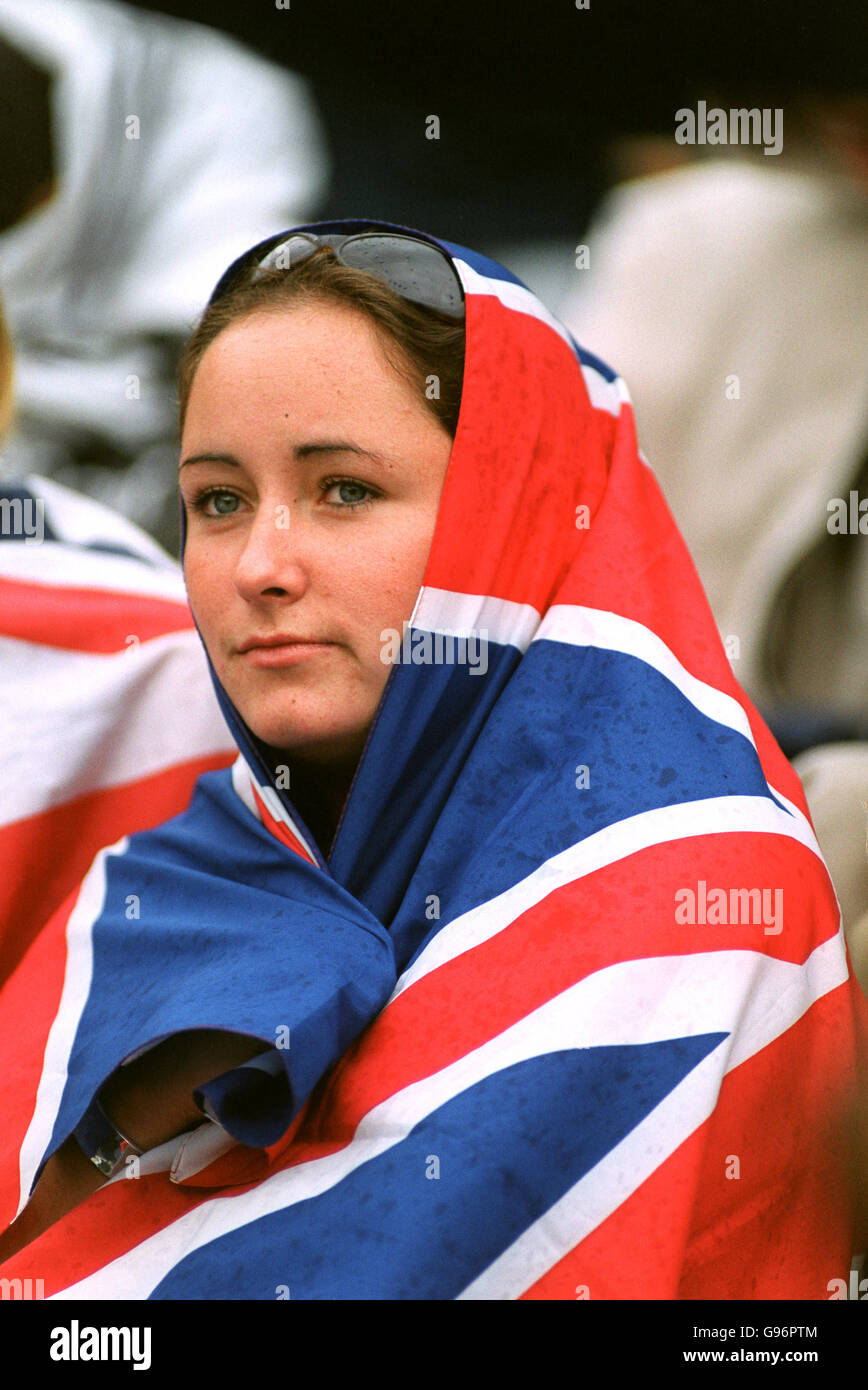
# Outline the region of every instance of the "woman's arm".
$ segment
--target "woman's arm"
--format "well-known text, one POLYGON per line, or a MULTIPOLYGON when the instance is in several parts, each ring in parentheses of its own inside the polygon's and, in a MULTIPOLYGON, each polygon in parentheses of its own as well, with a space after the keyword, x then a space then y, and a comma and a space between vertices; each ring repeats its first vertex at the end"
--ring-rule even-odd
MULTIPOLYGON (((203 1122, 203 1115, 191 1098, 194 1090, 266 1050, 268 1045, 252 1037, 215 1030, 194 1030, 172 1036, 113 1074, 102 1088, 99 1101, 110 1121, 144 1153, 203 1122)), ((28 1203, 14 1222, 0 1238, 0 1262, 14 1255, 104 1184, 104 1178, 71 1135, 46 1164, 28 1203)))

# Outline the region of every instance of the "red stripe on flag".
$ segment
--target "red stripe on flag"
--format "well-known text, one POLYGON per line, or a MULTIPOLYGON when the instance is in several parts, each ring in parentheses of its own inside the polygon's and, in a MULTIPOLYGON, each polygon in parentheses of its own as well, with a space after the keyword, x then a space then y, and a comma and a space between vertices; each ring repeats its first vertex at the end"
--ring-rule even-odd
POLYGON ((465 593, 488 595, 533 606, 540 613, 555 603, 586 605, 633 619, 657 634, 693 676, 732 696, 747 712, 765 775, 806 814, 801 784, 734 677, 708 604, 698 600, 695 567, 652 472, 638 462, 633 409, 625 402, 617 418, 602 409, 589 408, 583 377, 575 372, 573 351, 546 324, 507 308, 491 295, 467 296, 467 340, 495 340, 499 377, 512 388, 497 395, 491 391, 491 353, 468 353, 460 418, 423 585, 465 593), (565 576, 562 587, 551 590, 550 574, 565 576), (578 506, 588 507, 587 525, 579 526, 578 506), (560 376, 564 389, 553 396, 549 384, 560 376), (527 467, 537 457, 547 460, 544 468, 527 467), (471 530, 475 544, 465 544, 471 530))
POLYGON ((595 412, 589 409, 584 382, 570 347, 545 323, 508 309, 492 296, 471 294, 467 299, 467 331, 469 343, 488 336, 495 344, 497 379, 512 386, 498 393, 491 390, 491 353, 467 351, 461 413, 423 585, 528 603, 541 612, 553 599, 549 574, 565 570, 586 532, 576 529, 576 505, 587 504, 593 517, 606 484, 605 455, 595 412), (550 381, 560 379, 563 389, 552 395, 550 381), (545 465, 534 469, 536 457, 545 465))
POLYGON ((50 915, 83 878, 98 851, 127 834, 156 826, 187 808, 197 778, 204 772, 228 766, 236 755, 227 751, 195 759, 123 785, 94 791, 30 817, 0 828, 0 861, 7 867, 0 879, 0 920, 4 924, 0 941, 0 982, 8 977, 50 915))
POLYGON ((260 795, 255 785, 251 784, 262 822, 268 831, 282 843, 293 850, 308 862, 315 864, 316 862, 288 826, 282 822, 278 821, 271 813, 260 795))
MULTIPOLYGON (((576 1286, 589 1285, 591 1298, 673 1298, 683 1262, 689 1206, 682 1201, 685 1188, 696 1189, 695 1221, 717 1223, 715 1239, 735 1240, 727 1278, 744 1280, 746 1238, 751 1257, 759 1260, 769 1224, 785 1194, 774 1194, 775 1164, 780 1168, 780 1135, 796 1136, 810 1173, 800 1196, 811 1212, 806 1235, 795 1212, 781 1215, 783 1244, 799 1258, 813 1250, 832 1263, 849 1237, 845 1222, 820 1227, 828 1195, 840 1195, 840 1183, 826 1164, 815 1171, 816 1153, 839 1162, 818 1114, 818 1099, 835 1091, 834 1070, 843 1086, 854 1048, 847 986, 819 1001, 787 1034, 725 1078, 711 1136, 708 1121, 603 1225, 523 1296, 530 1298, 576 1298, 576 1286), (759 1193, 757 1204, 745 1203, 743 1185, 731 1199, 751 1221, 747 1238, 731 1231, 707 1193, 725 1181, 725 1156, 740 1151, 759 1193), (779 1086, 782 1072, 799 1078, 799 1085, 779 1086)), ((271 1152, 277 1168, 304 1162, 348 1144, 362 1113, 394 1091, 436 1069, 592 969, 639 954, 637 947, 656 954, 684 948, 685 928, 672 926, 668 888, 664 883, 654 921, 648 921, 648 889, 663 872, 662 857, 680 854, 680 863, 670 865, 670 884, 683 878, 683 846, 667 844, 637 855, 632 881, 646 911, 640 925, 625 912, 607 918, 608 909, 631 899, 621 863, 558 891, 487 944, 435 971, 391 1005, 318 1089, 298 1135, 294 1123, 281 1160, 278 1145, 271 1152), (573 951, 562 966, 565 910, 583 926, 572 935, 573 951), (595 901, 606 931, 589 932, 588 909, 595 901), (390 1053, 398 1053, 397 1063, 385 1070, 390 1053), (419 1013, 423 985, 430 996, 419 1013), (413 990, 417 999, 402 1009, 413 990)), ((214 1193, 195 1187, 220 1181, 220 1160, 181 1191, 164 1174, 104 1189, 9 1263, 3 1274, 45 1278, 48 1294, 88 1275, 214 1193)), ((246 1185, 262 1175, 262 1154, 227 1154, 222 1176, 246 1185)), ((681 1293, 686 1297, 824 1297, 805 1291, 813 1274, 799 1275, 792 1293, 784 1279, 781 1292, 681 1293)), ((767 944, 780 958, 799 957, 803 933, 789 941, 785 932, 767 944)), ((698 1230, 690 1258, 698 1268, 722 1259, 718 1251, 710 1261, 707 1235, 698 1230)), ((693 951, 719 946, 721 929, 699 928, 693 951)), ((737 835, 714 837, 739 864, 744 850, 737 835)), ((736 927, 730 945, 744 947, 751 927, 736 927)), ((707 868, 707 838, 696 843, 707 868)), ((712 1276, 705 1269, 685 1277, 702 1281, 712 1276)), ((798 867, 793 865, 794 883, 800 894, 798 867)), ((768 1289, 778 1287, 766 1270, 768 1289)), ((716 1289, 724 1275, 715 1271, 716 1289)))
MULTIPOLYGON (((63 1290, 121 1256, 205 1201, 235 1196, 269 1176, 267 1154, 239 1145, 182 1184, 171 1182, 167 1171, 116 1182, 99 1190, 0 1267, 2 1277, 43 1278, 46 1297, 63 1290), (224 1191, 215 1190, 222 1177, 224 1191)), ((307 1146, 292 1154, 293 1164, 317 1155, 307 1146)))
POLYGON ((730 949, 757 952, 758 969, 766 956, 801 963, 821 941, 837 933, 837 910, 829 881, 813 852, 785 837, 734 832, 653 846, 557 889, 500 932, 422 977, 389 1004, 336 1066, 322 1107, 313 1108, 299 1138, 334 1134, 332 1115, 341 1114, 341 1133, 348 1142, 362 1116, 389 1096, 461 1058, 585 977, 623 961, 730 949), (700 876, 708 887, 783 888, 783 928, 779 935, 765 935, 764 925, 677 923, 675 892, 688 887, 696 894, 700 876))
POLYGON ((4 577, 0 583, 0 635, 66 650, 106 654, 123 651, 134 645, 128 638, 141 642, 173 632, 184 631, 194 626, 187 603, 136 593, 32 583, 4 577))
POLYGON ((6 982, 0 994, 0 1054, 7 1062, 0 1070, 0 1109, 3 1115, 3 1143, 0 1147, 0 1227, 5 1228, 15 1215, 19 1198, 19 1157, 21 1146, 34 1113, 37 1091, 42 1073, 46 1042, 59 1007, 66 966, 66 925, 79 895, 77 891, 70 895, 45 926, 33 948, 33 970, 16 974, 6 982))
POLYGON ((847 1112, 855 1100, 853 1014, 856 987, 851 981, 821 998, 786 1034, 725 1076, 714 1114, 608 1218, 521 1296, 525 1299, 701 1299, 706 1300, 829 1299, 828 1281, 848 1276, 855 1235, 855 1190, 847 1174, 847 1112))
POLYGON ((44 1280, 44 1297, 50 1297, 93 1273, 138 1245, 204 1201, 213 1200, 216 1194, 212 1191, 198 1192, 172 1183, 166 1171, 113 1183, 100 1189, 0 1267, 0 1274, 6 1278, 31 1278, 44 1280))

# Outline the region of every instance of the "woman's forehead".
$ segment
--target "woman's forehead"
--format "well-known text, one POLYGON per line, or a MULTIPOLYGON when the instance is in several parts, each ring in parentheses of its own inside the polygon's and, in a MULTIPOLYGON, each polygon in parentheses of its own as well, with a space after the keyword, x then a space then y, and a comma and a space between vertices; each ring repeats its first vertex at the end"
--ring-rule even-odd
POLYGON ((380 403, 403 400, 408 390, 406 377, 397 371, 374 325, 360 312, 337 304, 302 305, 258 312, 226 327, 205 350, 193 378, 185 426, 185 434, 201 412, 224 414, 251 401, 251 392, 261 404, 271 399, 301 403, 314 392, 329 391, 332 408, 371 405, 371 392, 380 403))
POLYGON ((397 370, 364 315, 328 305, 316 314, 264 314, 253 316, 227 328, 205 351, 192 384, 182 437, 181 466, 192 456, 232 456, 243 466, 258 468, 292 459, 310 463, 316 454, 354 453, 367 465, 384 473, 415 473, 428 461, 432 450, 440 451, 448 433, 427 406, 423 389, 397 370))

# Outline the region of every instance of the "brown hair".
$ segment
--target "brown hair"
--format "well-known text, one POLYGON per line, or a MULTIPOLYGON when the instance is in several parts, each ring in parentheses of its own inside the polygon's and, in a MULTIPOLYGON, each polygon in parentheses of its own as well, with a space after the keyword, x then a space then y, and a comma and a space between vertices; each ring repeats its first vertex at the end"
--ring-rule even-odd
POLYGON ((257 311, 273 312, 293 302, 335 302, 362 312, 373 322, 390 362, 417 390, 440 424, 453 436, 457 427, 464 366, 464 324, 431 309, 409 302, 371 273, 342 265, 329 247, 321 247, 291 271, 275 268, 261 272, 255 283, 244 280, 207 308, 183 350, 178 369, 179 425, 182 431, 194 375, 207 348, 224 329, 257 311), (436 393, 432 396, 427 387, 431 377, 436 378, 436 393))

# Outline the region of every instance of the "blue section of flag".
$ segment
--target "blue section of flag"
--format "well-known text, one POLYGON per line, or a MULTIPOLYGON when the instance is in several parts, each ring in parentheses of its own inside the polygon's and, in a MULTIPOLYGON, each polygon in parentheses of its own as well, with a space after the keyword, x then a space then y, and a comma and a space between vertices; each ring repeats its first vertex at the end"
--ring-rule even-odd
POLYGON ((532 644, 466 764, 450 805, 450 820, 440 826, 441 875, 426 855, 425 870, 432 883, 450 882, 449 917, 492 898, 526 877, 541 863, 607 826, 645 811, 725 795, 770 797, 754 746, 742 734, 703 715, 665 676, 635 657, 602 649, 539 640, 532 644), (499 854, 474 857, 473 883, 457 890, 455 870, 463 857, 463 846, 474 842, 474 822, 481 812, 487 825, 496 821, 499 854), (576 787, 578 767, 588 767, 589 786, 576 787), (519 710, 534 710, 532 721, 521 721, 519 710), (520 786, 521 797, 510 792, 520 786))
POLYGON ((577 343, 571 334, 571 339, 577 356, 581 364, 592 368, 600 374, 608 382, 614 382, 618 377, 618 373, 600 358, 577 343))
POLYGON ((405 1139, 356 1169, 329 1190, 246 1225, 184 1257, 152 1293, 154 1299, 275 1299, 281 1286, 288 1286, 290 1299, 453 1300, 513 1242, 618 1144, 727 1035, 713 1033, 641 1045, 609 1046, 561 1051, 522 1061, 480 1081, 427 1116, 405 1139))
POLYGON ((704 715, 670 680, 634 655, 540 639, 532 643, 517 669, 515 649, 488 645, 492 687, 474 705, 472 716, 449 721, 447 683, 459 703, 476 678, 446 667, 399 668, 366 762, 364 783, 354 791, 330 866, 338 876, 349 863, 354 869, 347 885, 392 931, 399 969, 403 969, 432 928, 424 913, 426 895, 449 884, 440 924, 512 887, 548 859, 608 825, 648 810, 724 795, 771 797, 755 748, 743 734, 704 715), (377 854, 364 842, 364 829, 375 806, 386 807, 377 854), (497 826, 497 855, 475 853, 479 823, 497 826), (378 747, 407 749, 408 761, 377 756, 378 747), (589 786, 577 789, 577 767, 588 767, 589 786), (471 854, 473 863, 468 878, 460 870, 471 854))
POLYGON ((370 736, 363 769, 345 811, 329 865, 330 872, 381 921, 389 927, 400 904, 406 886, 454 788, 457 779, 477 739, 482 737, 488 716, 522 658, 517 647, 487 643, 488 669, 484 676, 472 674, 467 665, 397 665, 390 674, 390 682, 370 736), (378 827, 376 841, 368 832, 374 816, 378 827))
MULTIPOLYGON (((87 1296, 263 1300, 457 1298, 486 1271, 498 1297, 519 1297, 546 1273, 546 1297, 569 1295, 573 1263, 587 1284, 630 1269, 647 1230, 649 1188, 666 1213, 651 1266, 654 1297, 679 1298, 684 1287, 717 1289, 720 1253, 737 1290, 824 1286, 834 1247, 850 1258, 849 1218, 829 1206, 821 1136, 799 1130, 806 1202, 788 1203, 793 1173, 778 1164, 766 1121, 772 1087, 789 1096, 802 1058, 834 1034, 851 1072, 856 1049, 836 912, 803 815, 775 817, 766 775, 803 802, 757 722, 765 772, 747 727, 755 715, 734 684, 706 599, 650 472, 636 456, 633 416, 610 389, 586 389, 616 373, 584 348, 564 352, 532 296, 500 292, 527 311, 489 313, 468 341, 460 431, 450 464, 454 512, 439 514, 426 570, 438 620, 489 614, 498 632, 515 616, 526 640, 557 604, 581 626, 593 603, 601 643, 623 623, 698 677, 685 691, 639 656, 547 637, 520 648, 488 640, 485 674, 463 664, 399 664, 389 672, 327 863, 311 838, 311 864, 274 822, 253 812, 244 768, 200 778, 189 812, 105 859, 106 897, 92 928, 85 915, 94 879, 70 918, 55 917, 51 951, 68 928, 64 994, 39 951, 27 954, 20 993, 41 1003, 38 1047, 48 1045, 18 1112, 27 1128, 10 1183, 70 1134, 106 1078, 125 1060, 167 1035, 213 1027, 262 1040, 276 1073, 243 1066, 205 1081, 200 1094, 240 1143, 271 1146, 307 1096, 311 1103, 297 1131, 271 1160, 224 1152, 216 1165, 190 1145, 182 1189, 149 1208, 159 1182, 125 1184, 72 1214, 51 1277, 62 1290, 84 1277, 87 1296), (768 862, 789 886, 786 938, 676 929, 677 885, 760 883, 768 862), (759 1184, 731 1198, 708 1154, 724 1153, 734 1121, 759 1184), (612 1010, 602 1020, 591 975, 624 965, 612 1010), (593 501, 593 526, 584 537, 573 528, 574 493, 593 501), (534 1269, 499 1259, 524 1235, 535 1253, 534 1269), (427 942, 435 948, 394 998, 396 980, 427 942), (705 1001, 708 980, 721 981, 713 1033, 705 1001), (690 703, 701 688, 711 711, 738 722, 733 729, 690 703), (764 992, 793 1004, 769 1021, 764 992), (565 1219, 545 1219, 581 1183, 565 1219), (133 1219, 108 1230, 118 1200, 133 1219), (714 1117, 724 1076, 727 1107, 714 1117)), ((271 766, 275 753, 254 737, 214 677, 219 701, 267 806, 307 830, 271 766)), ((161 727, 135 728, 140 688, 125 674, 119 707, 134 729, 131 778, 161 727)), ((491 289, 522 282, 487 258, 446 243, 491 289)))
MULTIPOLYGON (((292 1090, 294 1114, 323 1074, 386 1003, 396 978, 391 942, 385 929, 333 880, 276 841, 239 801, 227 770, 200 777, 189 811, 160 827, 134 836, 125 854, 106 856, 107 897, 93 928, 93 979, 70 1058, 69 1074, 46 1159, 78 1123, 96 1090, 123 1060, 147 1044, 187 1029, 214 1028, 251 1036, 273 1046, 280 1029, 289 1028, 290 1048, 282 1054, 292 1090)), ((233 1134, 231 1108, 219 1118, 233 1134)))
POLYGON ((463 261, 479 274, 493 280, 497 280, 518 285, 523 288, 527 288, 519 278, 500 264, 479 253, 473 251, 458 244, 442 240, 441 244, 449 251, 451 255, 463 261))

